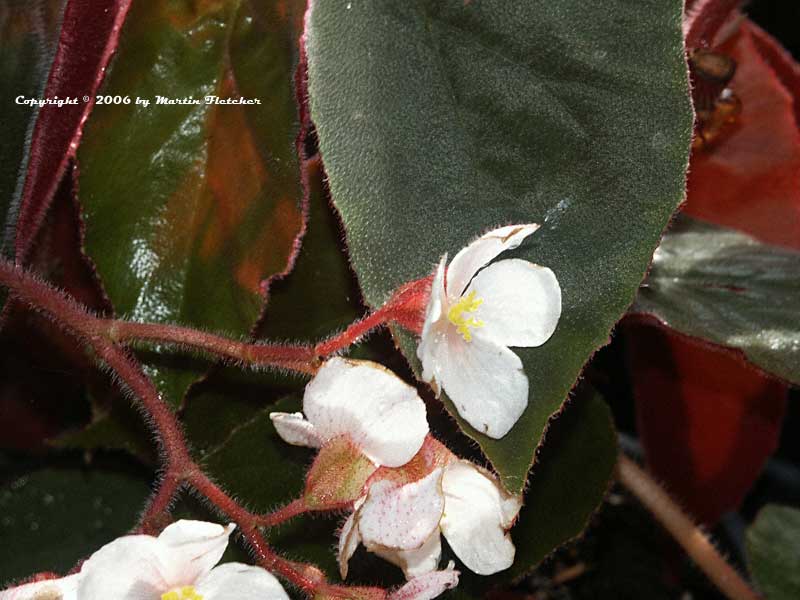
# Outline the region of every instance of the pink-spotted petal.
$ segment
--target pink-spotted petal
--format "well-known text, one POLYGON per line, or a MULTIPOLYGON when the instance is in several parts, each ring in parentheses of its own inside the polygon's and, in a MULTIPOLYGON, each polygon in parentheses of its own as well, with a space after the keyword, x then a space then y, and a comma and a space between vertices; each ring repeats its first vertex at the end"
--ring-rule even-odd
POLYGON ((389 595, 389 600, 432 600, 447 590, 457 586, 460 573, 453 569, 454 564, 451 560, 446 570, 435 571, 415 577, 409 581, 403 586, 389 595))
POLYGON ((443 469, 438 468, 422 479, 408 484, 399 486, 388 480, 379 481, 371 486, 366 501, 360 511, 359 529, 364 545, 369 549, 379 546, 392 549, 411 550, 419 548, 437 530, 444 508, 444 499, 441 488, 443 469))

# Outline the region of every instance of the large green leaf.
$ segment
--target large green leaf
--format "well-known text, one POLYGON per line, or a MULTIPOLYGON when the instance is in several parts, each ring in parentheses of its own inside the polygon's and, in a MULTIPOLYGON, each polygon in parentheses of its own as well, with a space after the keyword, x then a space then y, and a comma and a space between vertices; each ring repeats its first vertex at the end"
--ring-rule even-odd
POLYGON ((531 383, 529 407, 518 424, 502 441, 490 440, 458 419, 463 431, 478 441, 510 490, 521 490, 549 415, 560 406, 590 353, 607 341, 610 329, 632 300, 667 220, 682 198, 692 120, 681 37, 681 2, 674 0, 592 3, 575 0, 557 2, 431 0, 399 1, 314 2, 307 32, 310 104, 333 197, 344 223, 352 262, 369 305, 378 306, 403 282, 428 275, 444 252, 452 254, 489 227, 511 223, 536 222, 544 224, 517 255, 552 268, 563 289, 563 316, 554 337, 541 348, 519 350, 531 383))
POLYGON ((148 482, 132 475, 104 470, 96 467, 90 470, 75 468, 49 468, 38 470, 17 479, 0 492, 0 583, 47 570, 64 573, 104 544, 125 533, 135 525, 140 511, 150 491, 148 482))
POLYGON ((755 522, 747 531, 747 545, 748 561, 755 581, 768 600, 794 600, 800 597, 800 510, 784 506, 769 505, 761 510, 755 522))
MULTIPOLYGON (((297 111, 294 96, 293 71, 297 53, 294 15, 285 13, 286 5, 278 1, 244 2, 233 0, 199 3, 184 1, 134 3, 122 34, 118 51, 101 93, 105 96, 130 97, 130 104, 98 104, 89 120, 79 155, 81 166, 80 191, 86 219, 86 246, 117 312, 135 320, 182 323, 243 336, 253 327, 264 301, 259 289, 264 278, 284 270, 301 224, 300 201, 302 194, 296 149, 297 111), (213 105, 204 102, 205 95, 260 100, 258 105, 213 105), (155 101, 157 96, 175 99, 191 97, 200 101, 197 105, 136 104, 136 97, 155 101)), ((146 367, 164 396, 177 406, 187 387, 208 365, 202 361, 167 359, 152 353, 146 367)))
POLYGON ((800 253, 785 248, 764 244, 742 233, 682 217, 667 233, 654 256, 652 268, 633 308, 634 312, 651 314, 670 327, 683 333, 739 350, 755 365, 794 384, 800 383, 800 253))

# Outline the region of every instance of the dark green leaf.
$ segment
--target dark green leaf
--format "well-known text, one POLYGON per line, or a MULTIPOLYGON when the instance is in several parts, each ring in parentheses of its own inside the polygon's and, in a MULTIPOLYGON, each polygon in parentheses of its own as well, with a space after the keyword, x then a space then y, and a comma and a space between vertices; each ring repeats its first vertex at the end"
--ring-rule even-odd
POLYGON ((750 568, 755 581, 768 600, 794 600, 800 597, 800 510, 783 506, 769 505, 761 510, 755 522, 747 531, 747 549, 750 568))
MULTIPOLYGON (((228 0, 199 4, 191 2, 134 3, 124 29, 116 57, 100 94, 130 98, 130 104, 98 104, 90 118, 79 154, 81 164, 80 193, 86 221, 86 245, 117 312, 135 320, 181 323, 242 336, 251 330, 264 302, 259 288, 264 278, 284 270, 301 224, 300 199, 302 194, 295 144, 297 113, 294 97, 293 68, 297 53, 293 15, 281 13, 277 2, 254 3, 228 0), (257 98, 261 105, 209 105, 204 96, 257 98), (156 105, 156 97, 198 99, 199 105, 156 105), (136 97, 152 101, 148 107, 136 103, 136 97)), ((189 361, 148 362, 147 369, 162 393, 174 406, 179 404, 188 385, 205 369, 206 363, 189 361)))
POLYGON ((150 491, 149 485, 141 479, 130 475, 97 469, 87 470, 76 468, 49 468, 35 471, 16 480, 0 492, 0 583, 48 570, 64 573, 73 567, 76 563, 115 538, 124 534, 135 525, 139 513, 150 491))
POLYGON ((139 414, 123 395, 115 395, 109 409, 101 414, 96 415, 92 422, 79 431, 69 432, 50 441, 52 445, 59 448, 92 450, 97 449, 109 449, 124 450, 147 465, 156 465, 158 460, 157 448, 153 441, 151 433, 139 414))
MULTIPOLYGON (((417 0, 412 2, 314 2, 308 33, 310 102, 334 201, 344 222, 352 262, 369 306, 379 306, 401 283, 428 275, 444 252, 454 253, 486 229, 501 224, 535 222, 544 224, 517 255, 552 268, 563 289, 564 313, 554 337, 541 348, 519 350, 532 386, 528 409, 514 429, 501 441, 489 440, 459 420, 462 429, 477 440, 511 491, 521 490, 549 415, 561 405, 588 356, 608 339, 610 329, 631 302, 665 224, 683 196, 691 123, 681 32, 682 2, 657 0, 641 2, 478 2, 417 0)), ((407 356, 413 357, 413 344, 405 346, 407 356)))
POLYGON ((682 217, 665 236, 654 257, 652 268, 633 308, 634 312, 651 314, 670 327, 682 333, 740 350, 753 364, 794 384, 800 383, 800 253, 784 248, 764 244, 742 233, 682 217))
POLYGON ((530 570, 556 547, 579 535, 602 502, 610 484, 617 459, 617 438, 609 408, 599 396, 594 394, 577 397, 564 405, 561 411, 550 424, 530 476, 523 509, 512 533, 517 549, 516 560, 508 575, 515 577, 530 570))
MULTIPOLYGON (((271 411, 294 412, 300 410, 300 398, 295 396, 280 400, 271 407, 256 414, 253 418, 234 430, 224 442, 205 456, 202 464, 209 474, 231 494, 244 500, 249 508, 256 512, 266 512, 302 496, 306 472, 313 459, 313 450, 290 446, 278 436, 268 415, 271 411)), ((278 551, 293 557, 312 561, 332 575, 337 571, 333 546, 336 540, 334 533, 336 522, 331 520, 312 520, 304 516, 268 532, 268 538, 278 551)))

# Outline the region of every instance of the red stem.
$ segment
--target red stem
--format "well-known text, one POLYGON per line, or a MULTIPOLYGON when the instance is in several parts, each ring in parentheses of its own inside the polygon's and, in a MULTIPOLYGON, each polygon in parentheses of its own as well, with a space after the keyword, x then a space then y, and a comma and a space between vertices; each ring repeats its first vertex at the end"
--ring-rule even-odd
POLYGON ((264 568, 277 573, 312 595, 326 579, 320 570, 309 565, 295 563, 287 560, 274 553, 264 539, 257 527, 260 518, 246 510, 209 479, 203 472, 198 470, 190 474, 187 482, 238 525, 240 532, 256 554, 258 561, 264 568))
POLYGON ((272 527, 282 523, 309 511, 303 499, 298 499, 268 514, 257 517, 257 524, 261 526, 272 527))
POLYGON ((163 453, 166 472, 159 488, 142 517, 141 528, 145 529, 168 509, 174 495, 183 483, 190 484, 239 525, 242 535, 255 552, 261 565, 277 573, 310 594, 325 582, 324 574, 315 567, 292 562, 282 558, 272 551, 257 528, 259 518, 239 505, 205 475, 192 459, 176 416, 160 398, 153 384, 145 375, 138 364, 107 337, 109 322, 97 318, 62 293, 7 261, 0 259, 0 285, 8 288, 13 296, 22 302, 46 313, 87 343, 118 378, 120 385, 134 397, 148 418, 148 422, 157 435, 163 453))
POLYGON ((174 345, 180 348, 190 348, 253 366, 267 365, 281 367, 313 375, 317 368, 313 347, 300 345, 260 344, 245 343, 189 328, 174 325, 130 322, 118 320, 104 322, 109 338, 116 342, 139 341, 154 341, 174 345))
POLYGON ((168 524, 166 520, 169 516, 172 503, 180 490, 182 483, 172 472, 167 472, 159 483, 156 491, 149 501, 140 518, 139 526, 133 532, 152 535, 155 534, 168 524))

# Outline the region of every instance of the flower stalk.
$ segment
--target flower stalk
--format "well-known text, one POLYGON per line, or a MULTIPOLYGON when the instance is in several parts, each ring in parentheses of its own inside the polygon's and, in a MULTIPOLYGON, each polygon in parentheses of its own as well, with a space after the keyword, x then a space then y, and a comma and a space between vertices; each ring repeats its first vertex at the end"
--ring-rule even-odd
POLYGON ((650 511, 656 519, 678 543, 689 556, 723 594, 731 600, 758 600, 762 597, 756 593, 741 576, 721 555, 707 536, 648 473, 624 455, 620 455, 617 464, 617 476, 619 481, 650 511))

